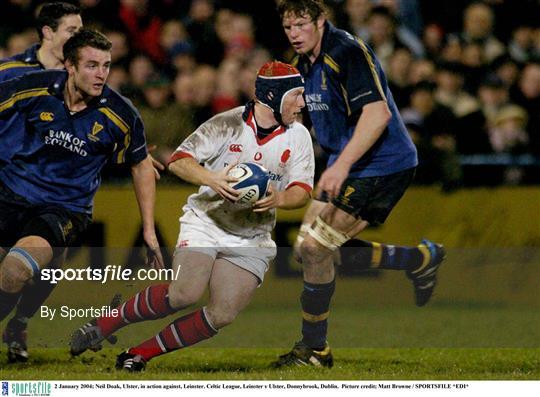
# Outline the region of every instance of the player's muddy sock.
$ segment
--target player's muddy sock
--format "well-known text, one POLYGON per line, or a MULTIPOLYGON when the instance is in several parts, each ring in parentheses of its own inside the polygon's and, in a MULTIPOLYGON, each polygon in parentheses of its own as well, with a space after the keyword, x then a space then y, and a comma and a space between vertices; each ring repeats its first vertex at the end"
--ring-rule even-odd
POLYGON ((319 350, 324 349, 326 341, 328 324, 327 319, 329 315, 329 308, 331 299, 335 289, 335 279, 331 282, 326 284, 315 284, 304 282, 304 288, 301 297, 301 301, 303 313, 302 330, 303 342, 313 349, 319 350))
POLYGON ((129 349, 130 354, 140 355, 147 361, 156 356, 169 352, 193 345, 199 342, 214 336, 217 332, 213 327, 208 320, 205 311, 205 307, 199 310, 177 319, 168 325, 155 336, 135 347, 129 349))
POLYGON ((32 318, 51 293, 57 284, 54 284, 47 280, 42 280, 39 277, 34 279, 34 285, 28 285, 23 289, 21 297, 18 303, 15 318, 32 318))
POLYGON ((0 321, 2 321, 13 309, 17 303, 21 294, 20 292, 14 293, 10 293, 0 290, 0 321))
POLYGON ((397 270, 413 270, 421 266, 425 260, 429 260, 430 256, 429 251, 426 246, 421 244, 416 247, 396 246, 383 244, 361 240, 353 239, 345 243, 340 249, 342 264, 348 266, 355 268, 366 269, 371 268, 397 270))
POLYGON ((97 323, 103 336, 107 337, 117 330, 128 324, 149 320, 162 318, 177 311, 170 306, 168 296, 168 284, 151 285, 143 290, 127 301, 116 308, 119 314, 116 316, 104 316, 97 318, 97 323))

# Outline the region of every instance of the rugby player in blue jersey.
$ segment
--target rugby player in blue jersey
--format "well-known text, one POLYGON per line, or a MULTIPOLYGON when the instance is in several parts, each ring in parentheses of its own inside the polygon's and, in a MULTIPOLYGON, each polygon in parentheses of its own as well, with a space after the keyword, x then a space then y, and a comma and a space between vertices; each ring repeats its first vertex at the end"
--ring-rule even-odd
MULTIPOLYGON (((63 2, 54 2, 42 5, 36 20, 36 28, 40 42, 29 47, 26 51, 0 61, 0 83, 32 71, 48 69, 64 69, 62 48, 66 41, 83 26, 78 6, 63 2)), ((56 284, 37 278, 33 284, 25 287, 17 304, 17 308, 14 315, 7 324, 2 335, 2 340, 7 346, 8 362, 24 361, 28 360, 27 343, 27 328, 28 322, 34 315, 53 290, 56 284)), ((22 140, 16 138, 17 128, 10 128, 18 123, 24 123, 24 115, 15 113, 9 120, 0 120, 0 167, 8 164, 12 156, 22 147, 22 140)), ((63 263, 63 256, 59 256, 52 261, 51 266, 56 267, 61 267, 63 263)), ((0 248, 0 258, 3 258, 7 251, 0 248)))
POLYGON ((0 84, 0 120, 8 120, 15 114, 24 115, 24 122, 14 125, 18 139, 23 141, 22 147, 0 171, 0 246, 12 247, 0 264, 0 320, 4 319, 16 304, 24 287, 39 276, 39 271, 62 254, 65 248, 74 245, 91 220, 93 198, 100 183, 99 172, 107 161, 130 164, 132 172, 133 182, 143 224, 145 242, 150 248, 150 263, 157 268, 163 266, 154 227, 155 178, 151 159, 147 152, 142 122, 137 111, 130 102, 105 85, 111 62, 111 43, 100 33, 82 29, 68 40, 63 47, 66 71, 52 70, 33 72, 0 84))
POLYGON ((326 337, 330 302, 335 286, 334 255, 342 249, 342 257, 360 267, 403 270, 413 282, 416 304, 421 307, 429 301, 436 283, 436 272, 444 257, 443 247, 425 239, 417 247, 400 247, 358 240, 353 238, 369 225, 381 225, 412 182, 417 164, 417 153, 399 114, 381 67, 373 52, 364 42, 345 31, 336 28, 326 20, 323 0, 280 0, 277 5, 284 30, 297 55, 293 62, 305 79, 305 93, 306 105, 318 142, 328 157, 327 167, 320 177, 315 196, 317 200, 308 211, 302 227, 299 248, 304 274, 304 287, 301 297, 303 315, 302 340, 296 343, 291 352, 283 355, 274 364, 279 367, 293 365, 333 366, 333 359, 326 337), (344 251, 347 247, 363 247, 354 251, 344 251))

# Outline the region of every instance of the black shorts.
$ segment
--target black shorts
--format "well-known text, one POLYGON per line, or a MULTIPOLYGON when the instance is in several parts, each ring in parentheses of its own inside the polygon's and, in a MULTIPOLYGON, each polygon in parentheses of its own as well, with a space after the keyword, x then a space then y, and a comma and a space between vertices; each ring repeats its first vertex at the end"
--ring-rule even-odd
MULTIPOLYGON (((385 176, 358 178, 349 178, 345 180, 338 196, 332 200, 332 204, 346 212, 356 217, 366 221, 375 226, 383 224, 391 211, 403 195, 413 180, 416 168, 412 168, 385 176)), ((324 193, 318 200, 323 201, 328 201, 324 193)))
POLYGON ((23 197, 15 193, 0 182, 0 247, 10 248, 20 239, 27 236, 39 236, 46 240, 53 248, 55 257, 63 252, 64 247, 74 246, 78 243, 81 236, 91 222, 91 215, 70 211, 57 205, 38 205, 30 203, 23 197))

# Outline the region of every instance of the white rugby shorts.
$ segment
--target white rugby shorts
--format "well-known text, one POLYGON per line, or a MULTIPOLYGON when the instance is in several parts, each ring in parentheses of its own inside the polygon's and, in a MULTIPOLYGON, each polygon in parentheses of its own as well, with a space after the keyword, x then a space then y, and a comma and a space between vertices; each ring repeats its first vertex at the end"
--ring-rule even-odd
POLYGON ((200 218, 192 211, 188 209, 180 219, 180 230, 176 246, 176 250, 190 250, 200 252, 210 256, 216 259, 222 258, 252 273, 259 279, 259 283, 262 283, 265 274, 269 267, 270 262, 276 257, 276 244, 272 239, 270 234, 251 237, 251 238, 234 235, 227 232, 215 225, 200 218))

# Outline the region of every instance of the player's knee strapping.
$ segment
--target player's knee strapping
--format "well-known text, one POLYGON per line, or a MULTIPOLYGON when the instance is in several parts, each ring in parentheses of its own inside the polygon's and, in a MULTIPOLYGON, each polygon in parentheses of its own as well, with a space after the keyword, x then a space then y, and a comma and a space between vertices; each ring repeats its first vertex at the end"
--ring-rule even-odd
POLYGON ((312 348, 317 349, 322 349, 325 345, 327 333, 329 310, 330 302, 335 290, 335 279, 332 282, 324 284, 315 284, 304 282, 304 288, 301 297, 301 301, 303 313, 302 331, 303 337, 303 342, 312 348))
MULTIPOLYGON (((6 288, 6 290, 0 289, 0 321, 2 320, 10 313, 17 303, 21 295, 20 290, 16 291, 18 287, 13 290, 7 289, 11 287, 2 284, 2 288, 6 288)), ((15 258, 30 270, 32 276, 35 274, 39 274, 39 266, 33 257, 25 250, 17 247, 18 248, 13 248, 7 253, 5 260, 8 257, 15 258)), ((7 280, 10 277, 6 277, 7 280)))
POLYGON ((16 259, 20 262, 24 264, 31 272, 31 276, 37 275, 40 270, 39 266, 37 262, 28 251, 22 248, 18 247, 11 248, 6 257, 10 257, 16 259))
POLYGON ((306 233, 308 233, 309 228, 310 230, 311 225, 306 223, 302 223, 304 224, 301 224, 298 235, 296 241, 297 246, 301 245, 305 238, 306 233))
POLYGON ((308 230, 308 234, 315 239, 319 243, 332 251, 336 250, 347 241, 351 238, 348 235, 335 229, 330 225, 323 220, 320 216, 318 216, 312 226, 308 230))

